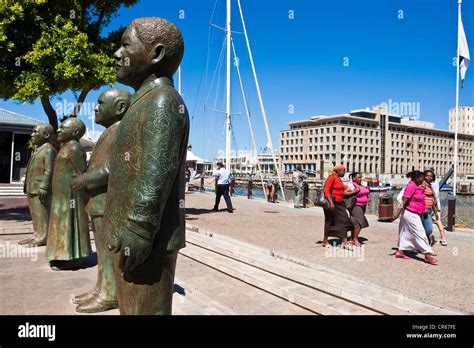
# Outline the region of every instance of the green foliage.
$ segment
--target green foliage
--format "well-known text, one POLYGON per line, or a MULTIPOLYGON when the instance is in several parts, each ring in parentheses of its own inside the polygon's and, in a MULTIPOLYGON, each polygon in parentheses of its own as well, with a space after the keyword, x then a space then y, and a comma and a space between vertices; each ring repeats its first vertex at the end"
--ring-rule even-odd
POLYGON ((72 22, 57 16, 51 26, 42 25, 42 35, 33 45, 31 50, 23 56, 24 60, 34 68, 22 71, 14 82, 16 92, 13 98, 23 101, 31 101, 42 95, 49 95, 57 93, 62 93, 67 90, 79 91, 85 88, 96 88, 105 83, 112 83, 115 79, 114 59, 95 47, 93 43, 88 40, 87 34, 80 32, 72 22))
POLYGON ((26 148, 31 151, 34 150, 35 146, 32 142, 31 140, 32 139, 28 140, 26 144, 26 148))
POLYGON ((109 31, 105 37, 102 33, 121 6, 131 7, 139 0, 0 0, 0 50, 3 54, 0 58, 0 99, 13 99, 23 102, 33 102, 38 98, 42 98, 43 105, 52 125, 57 126, 57 117, 49 102, 49 98, 57 96, 68 90, 78 94, 78 103, 82 102, 89 91, 114 82, 115 76, 113 53, 118 47, 122 28, 116 31, 109 31))

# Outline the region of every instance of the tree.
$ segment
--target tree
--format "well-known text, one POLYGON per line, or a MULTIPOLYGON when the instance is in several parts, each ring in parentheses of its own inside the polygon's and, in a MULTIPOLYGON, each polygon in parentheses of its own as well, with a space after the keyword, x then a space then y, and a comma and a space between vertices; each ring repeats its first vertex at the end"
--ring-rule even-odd
POLYGON ((128 7, 132 6, 139 0, 0 0, 0 50, 2 54, 0 58, 0 98, 32 103, 39 98, 51 125, 57 130, 59 115, 51 104, 51 100, 70 89, 76 97, 75 105, 70 116, 77 116, 87 95, 90 91, 115 81, 115 73, 113 53, 119 45, 123 28, 108 32, 105 37, 102 33, 121 6, 128 7))

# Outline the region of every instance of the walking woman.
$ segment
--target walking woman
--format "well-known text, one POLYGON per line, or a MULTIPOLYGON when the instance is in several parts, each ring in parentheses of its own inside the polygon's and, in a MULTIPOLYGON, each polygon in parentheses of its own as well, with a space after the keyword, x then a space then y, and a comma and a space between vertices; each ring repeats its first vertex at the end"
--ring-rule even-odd
POLYGON ((432 256, 433 252, 432 248, 429 243, 421 218, 425 211, 425 198, 423 184, 425 177, 423 172, 416 170, 411 173, 411 180, 406 187, 403 197, 403 202, 400 217, 398 250, 395 254, 395 258, 410 259, 405 255, 405 251, 419 252, 425 255, 424 263, 435 264, 439 261, 432 256))
POLYGON ((347 185, 350 190, 346 195, 351 196, 355 196, 356 201, 354 205, 350 211, 351 219, 353 226, 352 232, 351 243, 356 246, 360 246, 360 243, 358 239, 361 230, 369 226, 368 222, 365 216, 366 208, 369 201, 370 190, 366 187, 362 186, 361 183, 362 178, 359 172, 355 172, 350 175, 350 178, 353 180, 347 185))
POLYGON ((426 169, 424 173, 425 175, 425 201, 428 208, 432 208, 431 215, 429 210, 427 213, 431 217, 431 221, 425 221, 429 218, 427 216, 423 218, 423 224, 431 244, 433 246, 435 242, 433 235, 428 233, 429 230, 433 231, 433 222, 437 225, 439 231, 440 237, 439 243, 444 246, 447 246, 446 237, 444 227, 441 222, 440 215, 440 210, 441 208, 439 196, 439 183, 435 182, 436 178, 434 171, 431 169, 426 169))
POLYGON ((432 189, 431 183, 434 173, 429 170, 425 170, 424 175, 425 179, 422 185, 424 189, 425 201, 425 211, 422 217, 422 223, 431 246, 435 245, 435 239, 433 233, 432 235, 433 229, 433 222, 432 224, 433 217, 433 213, 437 213, 437 207, 435 199, 436 199, 433 188, 432 189))
POLYGON ((334 167, 333 172, 327 179, 324 186, 324 194, 330 204, 329 208, 324 210, 325 219, 323 247, 329 246, 328 237, 330 236, 334 236, 341 239, 343 248, 351 249, 347 241, 347 232, 351 229, 352 225, 348 215, 346 209, 343 199, 344 194, 349 191, 341 180, 341 179, 345 174, 345 167, 342 165, 338 165, 334 167))

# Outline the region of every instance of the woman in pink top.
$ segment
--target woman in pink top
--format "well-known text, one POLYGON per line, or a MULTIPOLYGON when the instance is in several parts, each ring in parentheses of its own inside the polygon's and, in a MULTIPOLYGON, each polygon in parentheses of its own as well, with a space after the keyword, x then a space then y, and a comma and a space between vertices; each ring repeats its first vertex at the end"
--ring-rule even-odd
POLYGON ((352 182, 349 182, 347 186, 352 190, 346 194, 350 196, 355 196, 356 201, 354 206, 350 210, 351 220, 353 224, 351 243, 356 246, 360 246, 360 243, 358 239, 360 233, 362 229, 368 227, 369 225, 365 215, 366 208, 369 201, 370 190, 367 188, 361 185, 362 178, 359 172, 355 172, 350 175, 352 182))
POLYGON ((398 250, 395 254, 395 258, 410 259, 405 255, 405 251, 419 252, 425 255, 425 262, 431 264, 435 264, 439 261, 432 256, 433 252, 425 232, 421 219, 422 216, 425 212, 425 200, 424 189, 422 185, 424 181, 424 174, 418 170, 411 173, 411 180, 406 187, 403 196, 403 209, 401 213, 399 228, 399 235, 398 250))

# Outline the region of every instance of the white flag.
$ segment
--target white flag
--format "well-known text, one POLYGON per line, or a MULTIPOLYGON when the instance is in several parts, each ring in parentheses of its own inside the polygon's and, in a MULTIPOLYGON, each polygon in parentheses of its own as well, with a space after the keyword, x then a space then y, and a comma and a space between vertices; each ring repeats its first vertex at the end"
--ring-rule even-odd
POLYGON ((458 33, 459 56, 459 66, 462 84, 465 78, 466 72, 470 62, 470 56, 467 41, 462 22, 462 19, 460 19, 458 33))

